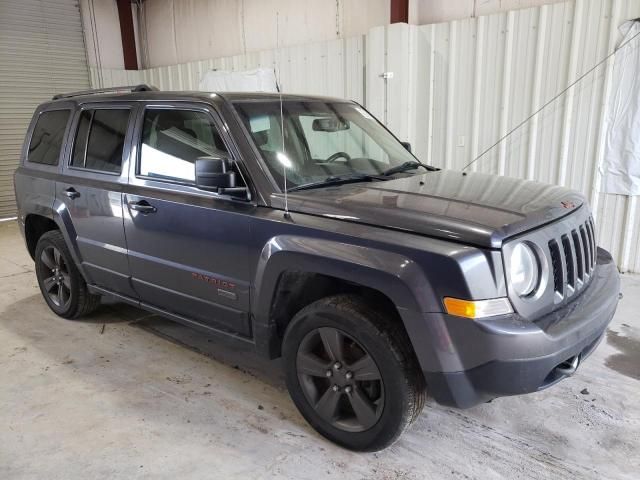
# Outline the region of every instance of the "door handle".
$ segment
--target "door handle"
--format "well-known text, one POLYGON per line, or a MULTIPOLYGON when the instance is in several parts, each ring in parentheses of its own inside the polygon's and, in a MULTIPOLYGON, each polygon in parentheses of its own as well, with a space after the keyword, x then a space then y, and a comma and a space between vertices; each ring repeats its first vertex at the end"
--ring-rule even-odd
POLYGON ((74 199, 80 197, 80 193, 73 188, 74 187, 68 187, 64 192, 65 196, 66 196, 71 199, 74 199))
POLYGON ((154 213, 157 212, 157 208, 150 204, 145 200, 138 201, 128 202, 128 205, 130 209, 137 211, 144 214, 154 213))

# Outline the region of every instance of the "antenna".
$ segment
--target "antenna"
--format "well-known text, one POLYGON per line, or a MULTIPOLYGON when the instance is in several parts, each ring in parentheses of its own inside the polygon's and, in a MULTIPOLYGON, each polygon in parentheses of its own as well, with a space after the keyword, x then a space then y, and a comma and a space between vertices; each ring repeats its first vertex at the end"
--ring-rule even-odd
POLYGON ((281 56, 279 40, 279 10, 276 13, 276 46, 277 50, 276 61, 276 75, 277 77, 276 82, 279 95, 281 129, 282 139, 282 155, 280 158, 283 168, 284 190, 284 194, 285 210, 284 217, 288 219, 290 216, 288 205, 287 176, 287 163, 291 163, 286 155, 285 138, 284 128, 285 128, 283 112, 283 108, 282 91, 280 79, 280 54, 281 56))

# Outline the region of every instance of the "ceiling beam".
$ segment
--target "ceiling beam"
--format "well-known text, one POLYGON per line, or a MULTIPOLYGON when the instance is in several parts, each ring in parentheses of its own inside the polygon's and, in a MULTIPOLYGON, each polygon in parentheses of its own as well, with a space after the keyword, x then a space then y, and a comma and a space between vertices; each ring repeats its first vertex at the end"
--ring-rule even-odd
POLYGON ((133 19, 130 0, 116 0, 117 4, 122 42, 124 65, 126 70, 138 70, 136 46, 133 19))
POLYGON ((409 0, 390 0, 390 23, 408 23, 409 11, 409 0))

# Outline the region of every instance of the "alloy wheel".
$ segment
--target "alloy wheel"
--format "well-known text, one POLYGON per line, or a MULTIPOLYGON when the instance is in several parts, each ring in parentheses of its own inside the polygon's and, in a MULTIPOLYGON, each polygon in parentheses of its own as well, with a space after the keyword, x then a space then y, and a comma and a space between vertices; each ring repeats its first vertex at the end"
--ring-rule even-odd
POLYGON ((297 353, 296 366, 299 381, 305 396, 316 412, 322 419, 338 429, 351 432, 360 432, 370 429, 378 422, 384 407, 384 387, 380 372, 374 360, 361 344, 346 333, 338 329, 330 327, 322 327, 313 330, 306 335, 300 345, 297 353))
POLYGON ((43 249, 40 258, 43 265, 43 274, 42 283, 44 291, 52 303, 58 307, 62 308, 66 308, 71 300, 71 288, 70 277, 68 267, 59 249, 54 246, 50 245, 43 249))

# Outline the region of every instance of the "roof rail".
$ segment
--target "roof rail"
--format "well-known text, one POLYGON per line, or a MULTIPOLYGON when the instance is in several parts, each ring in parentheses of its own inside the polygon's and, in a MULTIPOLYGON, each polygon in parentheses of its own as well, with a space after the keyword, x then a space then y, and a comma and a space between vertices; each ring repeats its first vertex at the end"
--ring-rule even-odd
POLYGON ((86 95, 106 93, 121 93, 132 92, 155 91, 159 90, 156 87, 143 84, 131 86, 121 86, 87 90, 68 93, 61 94, 57 94, 52 97, 52 100, 56 100, 65 98, 69 98, 86 95))

